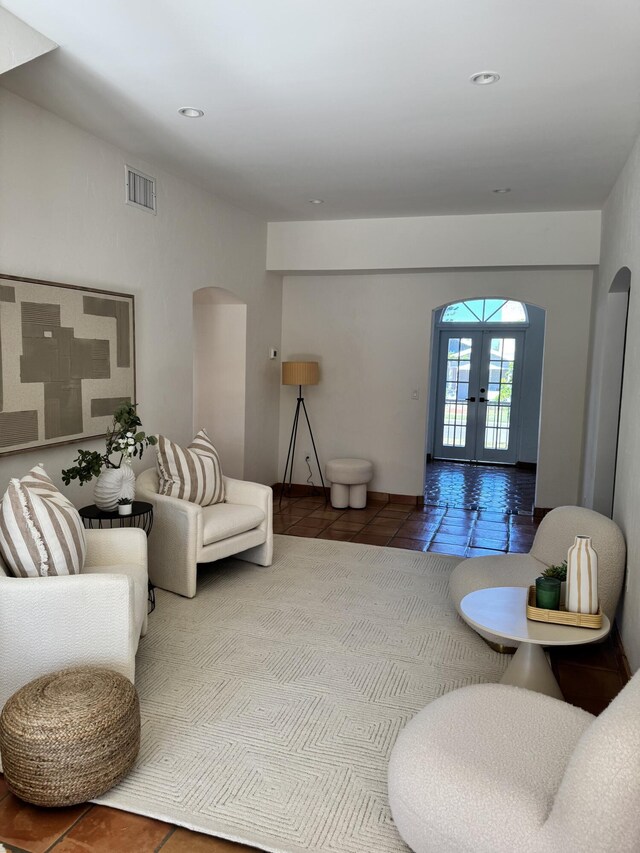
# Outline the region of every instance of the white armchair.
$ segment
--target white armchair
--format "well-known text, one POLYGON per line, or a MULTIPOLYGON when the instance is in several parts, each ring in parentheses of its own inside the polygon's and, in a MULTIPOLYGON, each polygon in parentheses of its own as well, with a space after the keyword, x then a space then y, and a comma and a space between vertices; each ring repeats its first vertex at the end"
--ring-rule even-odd
MULTIPOLYGON (((530 552, 526 554, 514 553, 483 557, 474 557, 463 560, 452 570, 449 583, 451 595, 456 608, 461 613, 460 604, 465 595, 479 589, 504 586, 522 586, 527 587, 535 582, 535 578, 548 566, 560 563, 567 558, 568 549, 573 544, 576 535, 587 535, 592 538, 593 546, 598 555, 598 591, 602 610, 613 624, 622 588, 626 558, 626 546, 622 532, 614 521, 590 509, 574 506, 557 507, 546 515, 539 526, 530 552)), ((480 635, 491 643, 501 645, 505 641, 498 636, 476 629, 480 635)))
POLYGON ((17 689, 35 678, 69 666, 95 665, 113 668, 133 681, 135 673, 135 656, 140 635, 147 631, 147 544, 144 532, 133 527, 86 531, 87 552, 84 570, 78 575, 25 578, 14 578, 0 558, 0 708, 17 689))
POLYGON ((191 598, 196 595, 197 565, 214 561, 237 554, 241 559, 263 566, 271 566, 273 550, 272 489, 263 485, 224 477, 226 502, 204 507, 181 499, 158 494, 158 476, 155 469, 147 469, 138 476, 136 486, 136 498, 152 503, 154 507, 154 525, 149 541, 149 574, 153 584, 163 589, 191 598))
POLYGON ((543 694, 508 685, 492 684, 466 686, 436 699, 412 719, 398 737, 392 751, 389 768, 389 798, 393 820, 403 840, 416 853, 637 853, 640 845, 640 673, 635 676, 599 717, 543 694))

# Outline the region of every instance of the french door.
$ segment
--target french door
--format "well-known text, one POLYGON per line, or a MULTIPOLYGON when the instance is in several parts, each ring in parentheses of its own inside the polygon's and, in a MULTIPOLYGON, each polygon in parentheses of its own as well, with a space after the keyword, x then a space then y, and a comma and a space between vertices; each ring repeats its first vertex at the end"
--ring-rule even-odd
POLYGON ((524 337, 524 331, 488 330, 462 330, 447 329, 440 331, 434 457, 444 459, 512 464, 517 461, 518 443, 518 407, 524 337))

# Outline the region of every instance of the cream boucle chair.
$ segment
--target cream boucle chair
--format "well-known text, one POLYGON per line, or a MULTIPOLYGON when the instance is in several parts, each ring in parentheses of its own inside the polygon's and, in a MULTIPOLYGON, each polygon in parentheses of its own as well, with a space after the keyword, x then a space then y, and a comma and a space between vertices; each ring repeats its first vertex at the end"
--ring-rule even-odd
MULTIPOLYGON (((542 519, 529 554, 510 553, 505 555, 469 558, 462 561, 453 569, 450 578, 450 590, 453 601, 460 614, 460 601, 469 593, 478 589, 506 586, 530 586, 546 567, 566 560, 569 547, 574 543, 575 536, 580 534, 590 536, 598 556, 598 589, 601 607, 613 624, 624 576, 626 550, 624 538, 618 525, 610 519, 592 510, 575 506, 567 506, 554 509, 542 519)), ((501 644, 503 639, 489 633, 478 631, 484 638, 494 643, 501 644)))
POLYGON ((542 694, 507 685, 477 685, 456 690, 432 702, 405 727, 394 746, 389 766, 389 796, 392 814, 400 835, 415 853, 639 853, 640 838, 640 674, 636 675, 599 717, 542 694))
POLYGON ((273 550, 272 489, 264 485, 224 477, 226 502, 204 507, 184 500, 158 494, 158 472, 152 468, 141 473, 136 480, 136 495, 138 499, 150 502, 154 507, 153 529, 149 539, 149 576, 153 584, 163 589, 191 598, 196 594, 198 564, 211 562, 237 554, 241 559, 264 566, 271 566, 273 550))
POLYGON ((148 584, 146 534, 136 527, 85 531, 87 547, 85 564, 80 575, 21 578, 13 577, 0 558, 0 709, 15 691, 33 679, 66 667, 88 665, 104 666, 118 671, 133 681, 135 672, 135 657, 140 635, 146 633, 148 584))

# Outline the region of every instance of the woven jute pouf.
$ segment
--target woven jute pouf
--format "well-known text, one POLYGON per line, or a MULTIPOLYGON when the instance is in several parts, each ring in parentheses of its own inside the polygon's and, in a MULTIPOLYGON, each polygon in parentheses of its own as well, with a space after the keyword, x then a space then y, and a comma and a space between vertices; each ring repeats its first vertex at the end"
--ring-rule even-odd
POLYGON ((0 752, 6 782, 10 790, 21 799, 36 805, 53 807, 77 804, 96 797, 108 790, 125 776, 135 761, 140 745, 140 717, 138 695, 132 683, 116 671, 94 667, 85 667, 65 670, 36 679, 17 691, 6 703, 0 715, 0 752))

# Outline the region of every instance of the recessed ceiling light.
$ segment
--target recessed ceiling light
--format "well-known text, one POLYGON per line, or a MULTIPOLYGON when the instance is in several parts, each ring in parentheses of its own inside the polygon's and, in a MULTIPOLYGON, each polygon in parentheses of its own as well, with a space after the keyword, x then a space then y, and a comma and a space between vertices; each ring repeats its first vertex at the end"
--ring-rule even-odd
POLYGON ((193 108, 189 108, 185 107, 178 110, 179 114, 185 117, 194 118, 202 117, 204 115, 204 111, 199 109, 193 108))
POLYGON ((309 203, 317 205, 324 203, 324 200, 322 199, 309 199, 309 203))
POLYGON ((497 72, 491 71, 484 71, 473 74, 469 79, 471 83, 481 86, 494 84, 500 80, 500 76, 497 72))
POLYGON ((503 194, 511 192, 511 188, 507 187, 503 188, 497 188, 492 190, 493 193, 499 194, 503 194))

